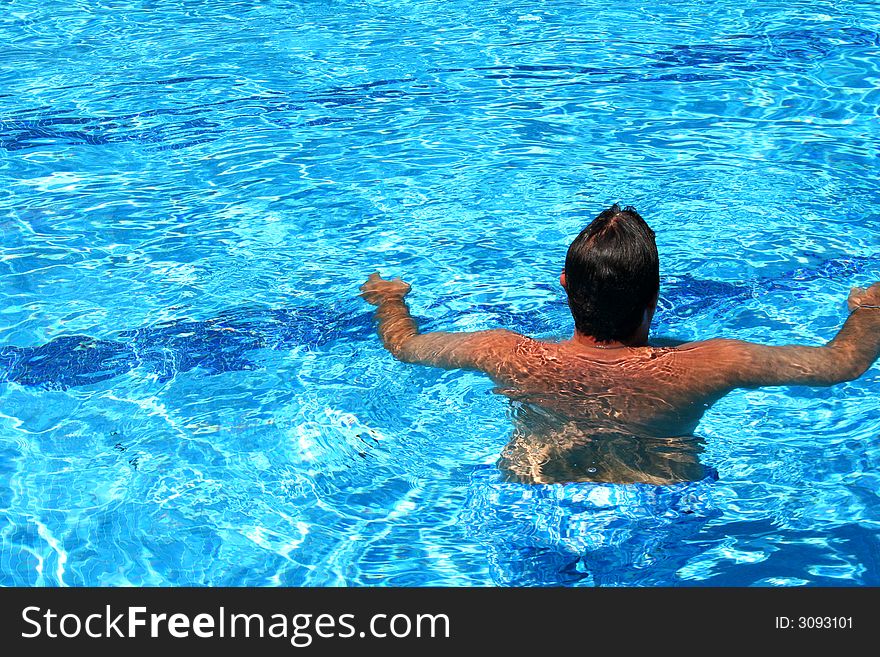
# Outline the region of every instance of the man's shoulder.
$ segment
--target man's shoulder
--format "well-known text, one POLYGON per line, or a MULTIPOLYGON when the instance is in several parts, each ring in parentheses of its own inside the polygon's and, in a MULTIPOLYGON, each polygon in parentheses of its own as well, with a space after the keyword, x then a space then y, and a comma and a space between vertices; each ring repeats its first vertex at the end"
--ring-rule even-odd
POLYGON ((473 337, 489 342, 501 342, 511 344, 515 344, 525 342, 530 342, 535 343, 537 341, 527 336, 508 329, 499 328, 475 332, 473 337))
POLYGON ((530 337, 508 329, 495 329, 484 332, 482 345, 487 351, 500 358, 506 359, 513 355, 517 357, 521 357, 533 351, 543 343, 530 337))
POLYGON ((704 340, 685 342, 667 349, 684 358, 692 359, 696 361, 703 361, 708 364, 720 362, 727 358, 735 358, 743 355, 749 343, 738 340, 726 338, 712 338, 704 340))
POLYGON ((727 338, 712 338, 704 340, 685 342, 674 346, 675 350, 683 353, 690 352, 734 352, 741 351, 749 345, 749 343, 739 340, 727 338))
POLYGON ((705 383, 713 382, 720 387, 729 387, 739 379, 742 372, 754 367, 762 358, 762 354, 754 349, 755 344, 744 341, 726 338, 714 338, 685 343, 673 349, 678 366, 684 371, 690 372, 697 376, 705 383))

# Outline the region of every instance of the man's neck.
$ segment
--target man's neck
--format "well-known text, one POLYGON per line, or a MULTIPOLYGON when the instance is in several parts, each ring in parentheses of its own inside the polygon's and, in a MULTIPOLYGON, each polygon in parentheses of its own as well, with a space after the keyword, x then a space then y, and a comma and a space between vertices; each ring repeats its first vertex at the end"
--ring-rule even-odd
POLYGON ((637 331, 630 339, 622 340, 600 341, 592 336, 580 333, 576 330, 570 342, 577 345, 591 348, 604 349, 634 348, 647 346, 648 338, 647 331, 637 331))

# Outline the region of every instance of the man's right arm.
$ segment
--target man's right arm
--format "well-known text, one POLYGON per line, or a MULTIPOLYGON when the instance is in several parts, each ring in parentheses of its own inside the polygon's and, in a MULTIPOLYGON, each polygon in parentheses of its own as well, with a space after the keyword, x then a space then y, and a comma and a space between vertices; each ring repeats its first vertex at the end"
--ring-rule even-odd
POLYGON ((712 368, 723 380, 718 382, 723 389, 792 385, 828 386, 858 378, 880 357, 880 282, 867 289, 854 288, 848 300, 851 313, 837 336, 824 346, 817 347, 801 346, 770 346, 735 340, 712 340, 702 343, 708 351, 705 356, 713 361, 712 368))

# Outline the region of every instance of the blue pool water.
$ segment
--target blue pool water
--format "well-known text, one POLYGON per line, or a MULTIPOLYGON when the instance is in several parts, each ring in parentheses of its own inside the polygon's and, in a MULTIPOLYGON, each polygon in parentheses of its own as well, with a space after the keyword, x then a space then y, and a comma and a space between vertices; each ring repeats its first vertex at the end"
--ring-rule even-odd
POLYGON ((567 337, 573 328, 557 279, 569 240, 598 212, 615 201, 634 204, 657 232, 663 286, 654 333, 688 340, 720 335, 764 342, 822 344, 843 324, 848 288, 880 280, 880 5, 871 1, 528 2, 324 1, 6 2, 0 22, 0 585, 880 585, 880 368, 834 388, 776 388, 732 393, 709 412, 698 429, 718 478, 672 486, 585 484, 530 486, 504 482, 494 465, 511 432, 510 408, 484 377, 399 364, 382 349, 357 288, 374 269, 412 282, 411 306, 426 330, 471 330, 503 326, 541 338, 567 337))

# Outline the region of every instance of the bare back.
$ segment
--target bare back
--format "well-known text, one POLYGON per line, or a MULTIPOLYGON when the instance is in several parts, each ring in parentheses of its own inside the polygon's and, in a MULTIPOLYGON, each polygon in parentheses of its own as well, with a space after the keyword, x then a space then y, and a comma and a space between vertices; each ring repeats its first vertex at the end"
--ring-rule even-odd
POLYGON ((498 359, 499 369, 491 373, 499 386, 495 391, 512 399, 515 424, 513 435, 498 464, 510 480, 532 483, 547 483, 575 481, 604 481, 663 484, 704 478, 710 472, 698 461, 703 442, 692 434, 703 414, 720 395, 726 386, 710 365, 724 355, 710 343, 697 343, 681 347, 587 348, 568 342, 556 343, 540 342, 520 336, 510 359, 498 359))
POLYGON ((724 356, 710 343, 695 343, 676 348, 660 347, 583 348, 569 342, 554 343, 542 342, 519 336, 519 341, 508 359, 499 358, 498 367, 490 374, 501 386, 497 391, 517 400, 534 404, 565 418, 604 428, 660 437, 669 437, 692 432, 707 408, 722 394, 727 382, 714 373, 713 362, 724 356))

